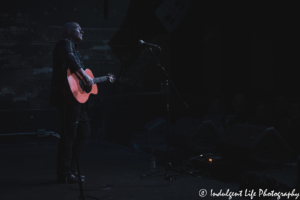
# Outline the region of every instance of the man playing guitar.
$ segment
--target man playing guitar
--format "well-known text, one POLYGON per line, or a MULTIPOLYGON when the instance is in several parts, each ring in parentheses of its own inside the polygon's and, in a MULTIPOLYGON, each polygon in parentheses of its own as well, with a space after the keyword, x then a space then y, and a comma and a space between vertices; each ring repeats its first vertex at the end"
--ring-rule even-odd
MULTIPOLYGON (((73 22, 63 25, 63 40, 58 41, 53 50, 53 68, 50 99, 50 105, 56 106, 60 114, 61 126, 61 132, 59 145, 57 155, 57 179, 58 183, 63 183, 78 182, 78 174, 76 162, 76 156, 79 158, 88 139, 90 132, 90 128, 89 119, 87 114, 88 106, 88 101, 84 102, 70 102, 66 96, 66 91, 70 91, 70 88, 67 77, 71 72, 74 77, 76 76, 83 83, 84 87, 90 88, 95 87, 94 83, 94 79, 87 74, 80 56, 77 50, 77 43, 82 41, 83 32, 79 24, 73 22)), ((101 79, 107 81, 112 83, 115 80, 114 75, 109 74, 101 79)), ((84 181, 84 176, 81 176, 81 180, 84 181)))

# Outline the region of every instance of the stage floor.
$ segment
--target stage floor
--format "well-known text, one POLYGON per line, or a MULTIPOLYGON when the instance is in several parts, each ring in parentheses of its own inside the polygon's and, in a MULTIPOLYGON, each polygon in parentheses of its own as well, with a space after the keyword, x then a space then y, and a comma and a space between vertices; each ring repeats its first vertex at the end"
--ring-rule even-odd
MULTIPOLYGON (((83 184, 85 199, 100 199, 104 200, 108 199, 127 200, 155 200, 220 199, 229 199, 229 196, 217 197, 211 197, 210 193, 212 189, 217 194, 221 189, 225 192, 228 188, 231 191, 238 191, 239 183, 234 181, 221 181, 207 173, 195 175, 187 173, 172 172, 171 175, 175 175, 177 179, 172 181, 168 180, 164 180, 165 176, 165 171, 166 158, 162 157, 156 156, 156 168, 151 170, 151 155, 118 145, 104 141, 98 142, 89 142, 85 149, 83 158, 80 162, 81 173, 86 176, 86 180, 83 184), (199 196, 199 190, 206 189, 208 193, 205 198, 199 196), (163 172, 140 178, 143 176, 161 171, 163 172), (113 185, 109 188, 104 188, 103 185, 113 185)), ((38 138, 35 136, 14 136, 12 137, 2 137, 0 145, 1 160, 0 199, 7 200, 20 200, 24 199, 37 200, 71 200, 79 199, 80 194, 79 185, 75 183, 71 184, 56 184, 56 155, 58 139, 51 136, 44 138, 38 138)), ((264 171, 264 174, 274 177, 278 181, 293 186, 297 176, 295 162, 280 169, 264 171)), ((173 169, 179 169, 183 167, 182 163, 176 161, 172 161, 173 169)), ((238 199, 246 199, 242 197, 232 197, 233 200, 238 199)))

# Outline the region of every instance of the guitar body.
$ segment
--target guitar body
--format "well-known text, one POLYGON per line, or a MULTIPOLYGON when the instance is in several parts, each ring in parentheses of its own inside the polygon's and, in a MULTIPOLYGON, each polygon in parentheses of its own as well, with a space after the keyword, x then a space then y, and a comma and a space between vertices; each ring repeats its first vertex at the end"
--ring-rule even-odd
MULTIPOLYGON (((95 84, 90 88, 86 88, 83 83, 81 79, 77 76, 80 76, 74 73, 71 73, 70 69, 68 69, 67 74, 67 79, 69 87, 68 88, 69 91, 63 92, 67 95, 66 96, 70 103, 75 103, 73 104, 80 103, 85 103, 88 99, 91 93, 92 94, 96 94, 98 93, 98 89, 96 84, 95 84)), ((85 72, 87 75, 94 79, 94 76, 91 70, 90 69, 86 69, 85 72)))

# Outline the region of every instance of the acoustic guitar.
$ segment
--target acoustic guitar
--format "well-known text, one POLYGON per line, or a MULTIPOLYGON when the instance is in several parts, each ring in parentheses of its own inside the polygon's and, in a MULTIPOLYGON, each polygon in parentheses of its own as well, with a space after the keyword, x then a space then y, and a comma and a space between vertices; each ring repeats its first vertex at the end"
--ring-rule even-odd
POLYGON ((99 78, 94 78, 94 76, 91 70, 86 68, 85 72, 88 76, 92 78, 94 83, 92 87, 85 86, 78 73, 71 73, 71 69, 68 69, 67 74, 67 79, 68 85, 63 92, 65 96, 68 100, 71 103, 76 104, 81 103, 85 103, 88 99, 91 93, 92 94, 96 95, 98 93, 98 89, 96 84, 102 82, 106 82, 107 80, 107 76, 97 77, 99 78))

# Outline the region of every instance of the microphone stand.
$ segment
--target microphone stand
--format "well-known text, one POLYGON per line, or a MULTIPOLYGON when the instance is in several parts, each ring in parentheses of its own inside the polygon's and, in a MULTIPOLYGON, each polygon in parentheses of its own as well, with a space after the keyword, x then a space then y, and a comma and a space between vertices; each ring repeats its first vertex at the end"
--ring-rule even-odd
POLYGON ((83 191, 82 181, 81 178, 82 180, 81 175, 79 168, 78 158, 76 154, 76 160, 78 172, 78 178, 80 190, 80 195, 82 195, 78 198, 82 198, 80 199, 84 200, 85 198, 83 191))
MULTIPOLYGON (((188 106, 174 85, 171 79, 165 69, 160 63, 158 59, 154 53, 153 52, 151 47, 149 47, 150 50, 155 59, 156 59, 158 67, 161 67, 162 71, 163 70, 166 77, 167 78, 166 83, 166 96, 167 110, 166 108, 167 114, 166 112, 167 116, 167 154, 168 162, 166 166, 166 175, 165 180, 173 180, 177 178, 175 176, 171 176, 170 177, 169 172, 172 168, 172 166, 170 160, 170 149, 169 144, 170 138, 172 141, 172 136, 170 132, 170 121, 169 102, 169 82, 175 90, 178 95, 179 96, 186 107, 188 110, 189 108, 188 106)), ((159 49, 161 50, 160 47, 159 49)))
MULTIPOLYGON (((78 174, 78 181, 80 190, 80 194, 79 198, 83 200, 85 199, 85 197, 83 191, 82 180, 80 171, 79 166, 79 164, 77 152, 78 150, 77 151, 76 147, 74 147, 75 149, 75 153, 74 151, 77 168, 78 174)), ((75 144, 75 140, 76 141, 74 137, 73 139, 73 143, 75 144)))
MULTIPOLYGON (((96 197, 88 196, 85 195, 83 191, 82 179, 79 167, 78 155, 77 154, 77 148, 75 151, 75 156, 77 168, 78 174, 78 179, 80 194, 79 199, 84 200, 85 200, 85 197, 90 198, 97 199, 96 197)), ((74 141, 75 143, 75 140, 74 141)))

